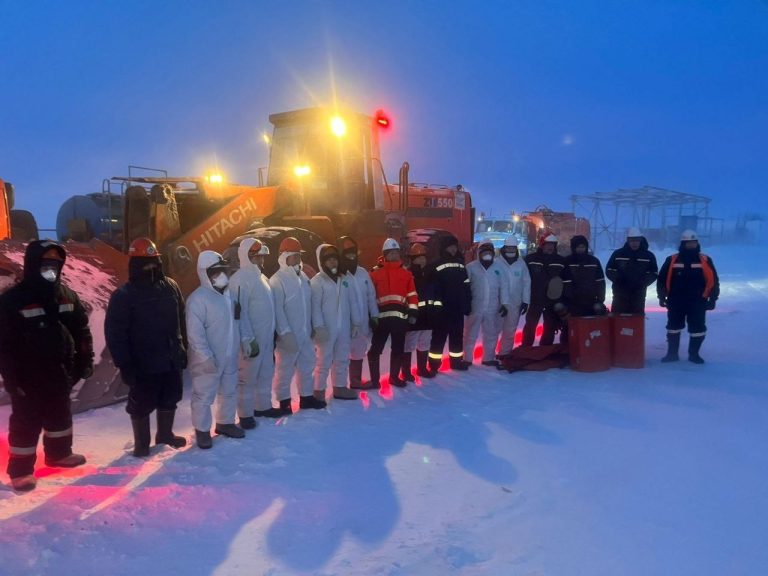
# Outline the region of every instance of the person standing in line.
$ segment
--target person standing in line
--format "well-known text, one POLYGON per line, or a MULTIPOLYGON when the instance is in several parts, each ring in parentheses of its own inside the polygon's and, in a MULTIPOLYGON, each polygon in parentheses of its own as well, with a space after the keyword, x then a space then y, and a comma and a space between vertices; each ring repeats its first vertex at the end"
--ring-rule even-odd
POLYGON ((509 312, 509 294, 505 271, 494 257, 495 250, 492 243, 486 242, 478 246, 478 259, 467 264, 466 269, 469 278, 472 297, 471 312, 467 317, 464 326, 464 362, 472 365, 478 333, 482 331, 482 365, 496 367, 500 363, 495 359, 496 347, 502 322, 509 312))
POLYGON ((715 309, 720 290, 718 274, 711 258, 701 252, 697 233, 692 230, 685 230, 682 234, 678 253, 669 256, 662 265, 657 282, 657 291, 660 307, 667 307, 667 354, 661 359, 662 363, 679 361, 679 347, 682 331, 687 322, 689 334, 688 361, 697 364, 704 364, 704 360, 699 353, 707 332, 706 323, 706 312, 715 309))
POLYGON ((549 345, 553 344, 556 331, 560 331, 560 343, 567 343, 567 330, 561 317, 555 309, 558 304, 562 307, 563 286, 562 282, 565 268, 565 258, 557 253, 558 238, 553 234, 548 234, 540 239, 537 251, 525 257, 531 279, 530 304, 525 316, 525 324, 523 330, 523 346, 530 346, 534 345, 536 329, 539 320, 543 315, 543 330, 540 340, 540 345, 549 345))
POLYGON ((521 314, 525 315, 528 310, 531 296, 531 281, 527 263, 520 257, 517 238, 510 236, 505 239, 504 245, 500 250, 501 257, 499 262, 506 273, 507 288, 509 295, 509 311, 502 321, 502 327, 499 345, 499 358, 507 357, 514 349, 514 341, 521 314))
POLYGON ((185 438, 173 434, 173 426, 178 402, 182 399, 183 388, 182 373, 187 364, 187 337, 184 299, 176 282, 164 274, 160 255, 154 243, 149 238, 141 237, 134 240, 129 247, 129 281, 112 293, 106 313, 104 329, 107 345, 115 365, 119 369, 123 381, 129 388, 126 411, 130 416, 134 439, 133 456, 146 457, 150 452, 150 413, 156 410, 157 430, 154 443, 179 448, 186 446, 185 438))
POLYGON ((240 427, 247 430, 257 427, 255 417, 268 417, 279 418, 283 413, 272 405, 272 385, 274 374, 274 353, 275 309, 272 291, 268 281, 262 272, 263 260, 269 253, 268 247, 256 238, 244 238, 238 248, 239 269, 230 278, 229 289, 240 308, 240 326, 242 355, 244 359, 244 368, 242 378, 238 382, 238 404, 237 409, 240 427))
POLYGON ((339 237, 338 245, 341 254, 340 269, 345 275, 355 293, 354 304, 358 309, 358 313, 361 318, 361 325, 357 335, 352 337, 350 345, 349 380, 351 389, 372 389, 373 382, 364 383, 362 379, 363 362, 370 345, 372 332, 378 324, 378 307, 376 299, 376 293, 370 275, 366 269, 358 265, 358 258, 359 254, 357 241, 348 236, 339 237))
POLYGON ((412 274, 402 266, 399 243, 391 238, 387 238, 383 245, 379 266, 372 271, 371 276, 376 293, 379 310, 379 322, 373 334, 372 342, 368 354, 368 359, 373 388, 379 387, 380 369, 380 357, 387 340, 391 337, 390 367, 389 380, 391 385, 404 388, 408 383, 399 377, 404 348, 405 336, 408 325, 416 325, 418 309, 418 299, 412 274))
POLYGON ((409 250, 410 264, 408 270, 413 274, 418 300, 418 313, 416 323, 409 326, 405 339, 404 352, 401 369, 401 379, 407 382, 416 382, 412 372, 412 353, 416 350, 417 362, 417 375, 422 378, 432 378, 436 375, 428 368, 428 357, 432 334, 429 324, 429 314, 433 305, 432 292, 426 274, 427 253, 425 245, 418 243, 413 243, 409 250))
POLYGON ((243 438, 246 434, 235 422, 237 407, 238 364, 240 345, 239 321, 236 317, 234 301, 229 290, 228 265, 217 252, 206 250, 198 255, 197 268, 200 284, 189 297, 186 310, 190 362, 188 368, 192 386, 191 408, 192 422, 195 429, 197 447, 207 449, 212 447, 211 429, 212 421, 211 411, 215 399, 215 433, 233 438, 243 438))
POLYGON ((302 256, 303 250, 300 242, 295 237, 286 237, 280 242, 278 259, 279 268, 269 281, 274 296, 277 339, 276 348, 276 367, 273 388, 283 414, 291 414, 291 385, 293 378, 297 376, 297 386, 300 398, 299 409, 321 409, 326 407, 326 402, 315 397, 313 393, 313 370, 315 363, 314 345, 311 338, 312 323, 311 292, 309 279, 302 270, 302 256))
POLYGON ((312 323, 314 338, 316 345, 316 363, 314 373, 314 398, 325 401, 329 372, 331 381, 333 398, 349 400, 358 398, 358 393, 348 387, 349 356, 351 337, 359 332, 362 320, 355 300, 356 296, 349 279, 339 271, 340 256, 338 249, 331 244, 321 244, 317 249, 317 259, 321 269, 310 281, 312 296, 312 323))
POLYGON ((440 239, 439 259, 428 270, 428 280, 434 291, 433 312, 433 328, 429 356, 430 371, 437 373, 442 361, 442 355, 447 339, 451 370, 466 371, 470 365, 463 361, 464 352, 463 345, 464 317, 471 313, 471 292, 470 281, 465 268, 463 256, 459 252, 458 239, 450 234, 440 239))
POLYGON ((649 249, 648 242, 637 227, 630 227, 627 232, 626 242, 623 247, 614 251, 609 259, 606 268, 606 275, 611 280, 613 297, 611 308, 612 314, 644 314, 647 288, 656 281, 658 274, 658 269, 656 257, 649 249))
POLYGON ((601 315, 605 315, 607 310, 604 304, 605 296, 605 278, 600 260, 589 253, 588 241, 584 235, 576 235, 570 240, 571 253, 565 259, 566 264, 563 282, 563 296, 565 308, 570 315, 578 317, 601 315))
POLYGON ((24 257, 23 280, 0 294, 0 370, 5 388, 11 399, 8 440, 9 454, 7 469, 13 489, 22 492, 33 490, 37 485, 34 473, 37 445, 42 430, 46 466, 72 468, 86 463, 85 456, 72 452, 73 430, 70 391, 78 381, 93 375, 93 343, 86 312, 77 294, 60 281, 66 258, 64 246, 52 240, 39 240, 28 243, 24 257))

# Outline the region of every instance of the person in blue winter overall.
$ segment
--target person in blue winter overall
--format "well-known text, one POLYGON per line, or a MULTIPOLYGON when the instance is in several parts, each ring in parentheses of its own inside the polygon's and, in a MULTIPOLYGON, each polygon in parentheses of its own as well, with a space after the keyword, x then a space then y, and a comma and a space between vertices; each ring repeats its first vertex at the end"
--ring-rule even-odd
POLYGON ((186 318, 189 348, 189 361, 188 370, 192 385, 191 414, 198 447, 204 449, 211 448, 212 407, 215 399, 215 433, 233 438, 243 438, 246 434, 235 422, 237 406, 238 362, 240 347, 239 320, 235 318, 235 303, 228 288, 229 280, 228 276, 229 266, 217 252, 207 250, 200 253, 197 264, 200 286, 194 290, 187 300, 186 318))

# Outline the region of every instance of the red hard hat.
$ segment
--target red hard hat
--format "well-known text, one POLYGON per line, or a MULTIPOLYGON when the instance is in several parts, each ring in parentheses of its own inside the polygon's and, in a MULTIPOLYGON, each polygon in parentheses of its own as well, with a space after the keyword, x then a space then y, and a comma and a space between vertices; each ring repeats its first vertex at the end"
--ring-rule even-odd
POLYGON ((254 241, 252 245, 250 247, 248 251, 248 254, 260 254, 263 247, 263 245, 261 241, 257 239, 253 239, 254 241))
POLYGON ((159 257, 160 254, 155 245, 149 238, 144 237, 140 237, 133 240, 128 251, 129 256, 136 257, 159 257))
POLYGON ((415 257, 424 255, 428 254, 426 248, 423 244, 415 243, 410 246, 408 256, 415 257))
POLYGON ((291 252, 298 253, 303 252, 301 243, 294 237, 285 237, 281 242, 277 251, 281 254, 287 252, 291 252))

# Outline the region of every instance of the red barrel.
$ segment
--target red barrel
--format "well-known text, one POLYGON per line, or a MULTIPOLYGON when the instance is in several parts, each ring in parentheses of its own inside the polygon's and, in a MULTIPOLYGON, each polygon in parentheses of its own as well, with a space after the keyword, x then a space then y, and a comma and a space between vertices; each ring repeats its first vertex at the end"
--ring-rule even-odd
POLYGON ((611 321, 608 316, 591 316, 589 317, 572 317, 568 319, 568 340, 570 359, 570 365, 573 370, 585 372, 607 371, 611 366, 611 339, 610 335, 611 321))
POLYGON ((612 323, 612 366, 626 368, 644 368, 645 352, 645 340, 644 336, 645 318, 644 314, 620 314, 611 317, 612 323))

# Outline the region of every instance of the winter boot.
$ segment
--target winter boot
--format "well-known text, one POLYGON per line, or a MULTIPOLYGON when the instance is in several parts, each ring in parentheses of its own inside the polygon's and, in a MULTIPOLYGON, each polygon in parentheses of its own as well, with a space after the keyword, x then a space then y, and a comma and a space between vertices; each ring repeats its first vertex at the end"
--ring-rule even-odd
POLYGON ((402 363, 403 354, 398 354, 390 353, 390 364, 389 381, 390 385, 401 388, 407 386, 407 381, 400 378, 400 370, 402 363))
POLYGON ((357 391, 351 389, 346 387, 338 386, 333 386, 333 398, 338 399, 347 400, 351 400, 358 399, 358 395, 357 391))
POLYGON ((323 409, 328 405, 324 400, 320 400, 313 395, 308 395, 306 396, 300 396, 300 409, 323 409))
POLYGON ((460 357, 450 357, 450 369, 458 371, 467 371, 472 363, 465 361, 460 357))
POLYGON ((349 367, 349 380, 351 389, 362 390, 371 388, 370 383, 362 383, 362 377, 363 359, 358 360, 350 360, 349 367))
POLYGON ((380 388, 380 356, 377 355, 375 356, 368 355, 368 362, 371 379, 369 384, 369 388, 378 389, 380 388))
POLYGON ((69 455, 59 459, 53 459, 46 456, 45 461, 46 466, 52 467, 73 468, 82 465, 86 463, 86 459, 83 455, 72 453, 69 455))
POLYGON ((286 399, 281 399, 279 403, 282 415, 293 415, 292 408, 292 401, 291 397, 286 399))
POLYGON ((214 430, 216 434, 239 439, 245 437, 245 431, 234 423, 222 424, 217 423, 214 430))
POLYGON ((417 351, 417 375, 422 378, 433 378, 436 374, 428 368, 428 351, 417 351))
POLYGON ((668 350, 666 356, 661 359, 661 363, 666 363, 678 361, 679 359, 678 350, 679 352, 680 336, 680 332, 674 333, 667 332, 667 336, 668 350))
POLYGON ((498 360, 493 359, 491 360, 486 360, 482 361, 482 365, 485 366, 495 367, 498 368, 499 364, 500 364, 498 360))
POLYGON ((254 416, 248 417, 239 417, 239 425, 241 429, 248 430, 255 429, 258 425, 256 421, 254 416))
POLYGON ((138 418, 131 418, 134 440, 134 445, 133 456, 136 457, 141 458, 149 456, 150 452, 150 420, 149 415, 138 418))
POLYGON ((210 431, 202 431, 195 429, 196 440, 197 446, 201 449, 210 449, 212 446, 212 440, 211 436, 210 431))
POLYGON ((279 418, 283 416, 283 411, 279 408, 275 408, 271 407, 270 409, 259 411, 261 410, 254 410, 254 417, 262 417, 275 418, 279 418))
POLYGON ((157 432, 155 436, 155 443, 168 445, 176 449, 186 446, 186 438, 176 435, 172 432, 175 415, 175 410, 157 410, 156 416, 157 422, 157 432))
POLYGON ((704 359, 699 355, 699 351, 704 340, 705 336, 692 336, 689 341, 688 356, 688 360, 693 363, 698 364, 704 364, 704 359))
POLYGON ((442 355, 440 359, 429 357, 428 362, 429 368, 433 375, 437 375, 442 364, 442 355))
POLYGON ((36 479, 32 474, 11 478, 11 483, 12 487, 15 491, 24 492, 28 492, 32 490, 36 487, 36 479))
POLYGON ((405 352, 401 358, 401 379, 407 382, 415 383, 415 378, 412 372, 412 352, 405 352))

